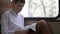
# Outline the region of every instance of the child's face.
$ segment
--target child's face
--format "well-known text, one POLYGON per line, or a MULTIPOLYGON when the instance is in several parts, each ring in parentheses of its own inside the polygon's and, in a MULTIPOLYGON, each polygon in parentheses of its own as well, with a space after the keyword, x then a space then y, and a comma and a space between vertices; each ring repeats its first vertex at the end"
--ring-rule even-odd
POLYGON ((19 2, 15 4, 14 2, 13 6, 14 8, 17 13, 21 11, 25 3, 25 0, 23 0, 19 1, 19 2))

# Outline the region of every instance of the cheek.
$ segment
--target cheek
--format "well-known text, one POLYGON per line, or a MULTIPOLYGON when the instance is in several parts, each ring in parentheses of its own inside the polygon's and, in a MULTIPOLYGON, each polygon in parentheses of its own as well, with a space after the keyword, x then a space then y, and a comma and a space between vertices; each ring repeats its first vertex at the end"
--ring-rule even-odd
POLYGON ((22 9, 23 7, 24 6, 19 6, 18 9, 22 9))
POLYGON ((24 5, 25 4, 18 4, 17 6, 17 10, 22 10, 22 9, 24 5))
POLYGON ((21 9, 21 7, 17 6, 17 8, 16 6, 17 10, 21 9))
POLYGON ((18 9, 20 7, 18 5, 14 5, 16 6, 14 7, 18 9))

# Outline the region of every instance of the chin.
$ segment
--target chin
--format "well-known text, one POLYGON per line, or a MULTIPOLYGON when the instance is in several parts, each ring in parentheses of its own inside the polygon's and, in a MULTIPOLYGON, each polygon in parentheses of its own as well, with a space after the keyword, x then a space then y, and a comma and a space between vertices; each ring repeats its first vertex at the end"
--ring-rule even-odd
POLYGON ((19 10, 18 13, 22 11, 20 10, 19 10))

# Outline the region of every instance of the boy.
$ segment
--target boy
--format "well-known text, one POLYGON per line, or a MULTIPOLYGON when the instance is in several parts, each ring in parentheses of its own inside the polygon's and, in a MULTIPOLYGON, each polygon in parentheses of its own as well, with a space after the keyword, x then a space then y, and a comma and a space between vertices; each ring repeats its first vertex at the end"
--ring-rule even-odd
POLYGON ((51 34, 51 33, 46 22, 43 20, 40 21, 36 23, 29 25, 25 27, 24 26, 24 17, 20 14, 19 13, 22 9, 23 5, 24 7, 25 1, 26 0, 12 0, 12 8, 4 13, 2 16, 1 21, 1 25, 2 29, 1 27, 2 31, 1 29, 2 34, 36 34, 41 31, 42 31, 43 34, 51 34), (30 32, 29 29, 33 30, 35 32, 27 33, 30 32))

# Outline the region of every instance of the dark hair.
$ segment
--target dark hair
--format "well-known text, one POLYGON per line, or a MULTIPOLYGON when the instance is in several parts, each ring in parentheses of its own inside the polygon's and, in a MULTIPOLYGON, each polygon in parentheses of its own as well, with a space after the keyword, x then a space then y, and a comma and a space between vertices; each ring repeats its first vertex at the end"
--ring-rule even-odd
POLYGON ((15 2, 16 5, 18 2, 24 2, 25 4, 25 0, 12 0, 12 2, 15 2))

